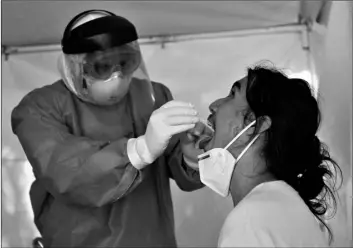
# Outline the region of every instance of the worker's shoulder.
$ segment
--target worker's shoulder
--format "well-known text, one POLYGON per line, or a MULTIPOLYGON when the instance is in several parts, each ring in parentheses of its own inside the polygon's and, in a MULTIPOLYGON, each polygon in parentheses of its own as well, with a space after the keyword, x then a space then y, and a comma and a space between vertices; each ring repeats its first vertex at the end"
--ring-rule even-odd
POLYGON ((62 80, 59 80, 55 82, 54 83, 37 88, 31 91, 29 94, 30 95, 38 97, 51 98, 52 96, 59 95, 65 95, 70 93, 69 91, 62 80))
POLYGON ((56 102, 58 99, 63 100, 65 99, 71 94, 69 90, 67 89, 62 80, 59 80, 51 84, 43 86, 35 89, 31 91, 22 99, 21 103, 29 104, 29 103, 37 105, 45 104, 46 105, 56 102))
POLYGON ((152 85, 154 90, 169 91, 171 90, 164 84, 159 82, 151 81, 152 85))
MULTIPOLYGON (((169 98, 171 97, 171 92, 169 88, 164 84, 159 82, 153 81, 147 81, 143 79, 138 78, 134 78, 130 87, 132 87, 135 89, 139 89, 142 85, 146 85, 150 84, 155 95, 158 98, 166 96, 169 98)), ((144 87, 145 89, 145 86, 144 87)))
POLYGON ((173 96, 169 88, 165 85, 161 83, 156 82, 152 82, 153 89, 154 93, 157 103, 159 102, 159 105, 162 105, 167 102, 171 100, 173 100, 173 96))

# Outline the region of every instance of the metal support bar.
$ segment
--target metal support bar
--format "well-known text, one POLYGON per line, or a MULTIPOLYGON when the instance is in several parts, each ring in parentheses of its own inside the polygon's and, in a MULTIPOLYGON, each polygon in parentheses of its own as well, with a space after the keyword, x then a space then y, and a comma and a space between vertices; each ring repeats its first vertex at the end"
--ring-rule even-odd
POLYGON ((306 55, 307 59, 307 64, 311 77, 311 81, 315 96, 317 99, 318 93, 319 83, 317 77, 317 73, 316 68, 312 54, 311 50, 310 33, 314 31, 313 26, 314 25, 310 23, 306 23, 306 29, 303 29, 302 34, 302 47, 306 55))
MULTIPOLYGON (((278 33, 298 32, 302 32, 307 29, 307 26, 303 24, 291 24, 289 25, 278 26, 265 28, 245 30, 232 31, 209 33, 198 34, 182 35, 170 35, 156 36, 148 38, 139 38, 139 45, 161 44, 163 48, 166 43, 171 43, 195 40, 210 39, 228 38, 235 37, 240 37, 256 35, 260 35, 278 33)), ((52 52, 56 52, 61 50, 61 44, 51 44, 53 45, 31 46, 13 46, 3 47, 2 53, 6 55, 20 54, 31 53, 52 52)))

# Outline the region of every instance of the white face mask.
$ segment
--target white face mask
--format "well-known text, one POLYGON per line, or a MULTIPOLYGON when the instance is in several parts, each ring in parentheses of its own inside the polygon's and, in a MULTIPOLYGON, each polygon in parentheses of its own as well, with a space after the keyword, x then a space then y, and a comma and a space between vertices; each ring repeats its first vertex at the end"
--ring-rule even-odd
POLYGON ((110 78, 106 80, 93 80, 85 77, 87 84, 87 93, 90 98, 96 103, 103 105, 109 105, 114 104, 118 102, 125 96, 128 91, 132 76, 127 74, 127 76, 123 75, 119 72, 114 72, 110 78))
POLYGON ((229 194, 230 181, 236 164, 253 143, 254 143, 259 136, 258 133, 244 149, 236 159, 233 156, 228 150, 229 146, 233 143, 246 131, 256 123, 255 120, 246 127, 234 138, 233 138, 225 148, 214 148, 198 156, 199 162, 198 160, 200 175, 201 182, 210 188, 217 193, 224 197, 228 196, 229 194))

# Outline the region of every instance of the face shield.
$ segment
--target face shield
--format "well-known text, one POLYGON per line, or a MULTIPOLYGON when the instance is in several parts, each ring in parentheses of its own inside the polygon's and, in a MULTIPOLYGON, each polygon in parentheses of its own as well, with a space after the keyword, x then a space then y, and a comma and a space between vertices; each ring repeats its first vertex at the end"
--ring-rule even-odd
POLYGON ((144 93, 145 98, 154 103, 154 93, 137 41, 133 42, 109 49, 86 54, 63 54, 59 61, 60 70, 62 77, 69 89, 81 99, 99 105, 111 105, 119 102, 129 92, 131 84, 137 84, 139 91, 144 93))
POLYGON ((82 100, 88 102, 98 105, 112 105, 118 103, 127 95, 138 97, 138 99, 132 99, 132 101, 144 102, 144 106, 154 106, 154 94, 151 82, 148 75, 137 40, 137 35, 133 26, 126 19, 116 16, 107 16, 91 20, 73 29, 69 36, 65 30, 68 37, 64 37, 62 42, 64 54, 60 57, 59 64, 59 70, 66 85, 74 94, 82 100))

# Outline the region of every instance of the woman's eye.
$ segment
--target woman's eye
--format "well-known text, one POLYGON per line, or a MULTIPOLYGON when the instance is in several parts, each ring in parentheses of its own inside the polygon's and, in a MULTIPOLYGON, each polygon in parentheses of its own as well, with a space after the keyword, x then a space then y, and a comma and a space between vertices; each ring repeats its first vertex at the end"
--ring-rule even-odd
POLYGON ((235 95, 235 91, 239 90, 237 91, 240 91, 241 87, 241 84, 239 82, 235 82, 229 94, 229 96, 234 96, 235 95))
POLYGON ((255 120, 256 119, 254 113, 247 110, 244 116, 244 120, 246 120, 246 123, 249 123, 255 120))
POLYGON ((241 85, 240 82, 236 82, 235 85, 235 86, 239 91, 241 89, 241 85))
POLYGON ((233 97, 234 95, 234 91, 232 89, 229 93, 228 97, 233 97))

